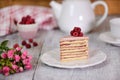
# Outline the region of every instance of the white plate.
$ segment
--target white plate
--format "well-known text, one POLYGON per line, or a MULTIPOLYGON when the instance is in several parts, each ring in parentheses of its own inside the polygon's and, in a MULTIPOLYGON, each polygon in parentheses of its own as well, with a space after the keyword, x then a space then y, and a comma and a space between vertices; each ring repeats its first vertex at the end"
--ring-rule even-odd
POLYGON ((105 61, 107 56, 106 55, 106 54, 101 51, 94 50, 89 52, 89 58, 87 60, 81 61, 75 61, 67 63, 64 63, 60 62, 60 53, 59 49, 57 49, 44 53, 41 57, 41 61, 46 64, 50 66, 62 68, 83 68, 93 66, 101 63, 105 61))
POLYGON ((105 33, 101 33, 99 37, 101 41, 108 43, 109 43, 116 46, 120 46, 120 40, 117 40, 113 37, 112 36, 110 32, 103 32, 105 33))

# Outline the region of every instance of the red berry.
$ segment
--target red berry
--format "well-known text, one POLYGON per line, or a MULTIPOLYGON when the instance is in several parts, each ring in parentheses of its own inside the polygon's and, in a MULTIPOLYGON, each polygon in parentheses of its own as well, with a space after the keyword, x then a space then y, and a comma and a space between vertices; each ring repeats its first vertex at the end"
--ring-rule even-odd
POLYGON ((27 20, 30 22, 31 22, 31 24, 35 23, 35 20, 31 18, 32 19, 27 20))
POLYGON ((83 37, 83 33, 81 31, 79 35, 81 37, 83 37))
POLYGON ((27 21, 26 17, 22 17, 22 20, 20 21, 25 22, 27 21))
POLYGON ((38 46, 38 43, 37 42, 33 42, 33 46, 36 46, 34 47, 38 46))
POLYGON ((73 32, 72 36, 76 36, 75 37, 79 36, 79 33, 77 32, 73 32))
POLYGON ((33 41, 33 39, 29 39, 29 42, 32 43, 33 41))
POLYGON ((26 45, 27 44, 25 40, 23 40, 22 43, 22 45, 26 45))
POLYGON ((31 45, 29 44, 24 45, 27 47, 25 48, 31 48, 31 45))
POLYGON ((71 31, 70 34, 72 36, 74 31, 71 31))
POLYGON ((80 32, 81 30, 82 29, 78 27, 74 27, 74 31, 76 32, 80 32))
POLYGON ((17 43, 13 45, 13 48, 15 48, 19 47, 19 44, 17 43))
POLYGON ((31 19, 31 17, 32 16, 28 15, 26 17, 27 20, 31 19))
POLYGON ((31 22, 30 21, 26 21, 25 24, 31 24, 31 22))

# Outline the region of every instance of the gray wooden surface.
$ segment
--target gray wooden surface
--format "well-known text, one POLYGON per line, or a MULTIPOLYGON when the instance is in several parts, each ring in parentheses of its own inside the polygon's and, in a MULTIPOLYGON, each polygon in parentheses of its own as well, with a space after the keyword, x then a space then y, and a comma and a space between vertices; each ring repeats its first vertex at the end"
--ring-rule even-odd
MULTIPOLYGON (((25 71, 21 73, 19 73, 12 75, 6 77, 2 75, 0 75, 0 80, 119 80, 120 78, 120 47, 113 46, 109 44, 103 42, 98 39, 99 34, 101 33, 109 30, 109 21, 111 18, 120 17, 120 16, 109 16, 104 22, 103 24, 96 28, 94 28, 94 30, 88 34, 87 35, 89 38, 89 46, 92 50, 93 49, 101 50, 106 53, 107 57, 107 59, 104 63, 94 66, 86 68, 80 69, 62 69, 48 66, 42 63, 41 64, 40 57, 41 55, 50 50, 52 50, 56 48, 59 48, 59 39, 62 37, 67 35, 58 29, 49 31, 42 31, 44 30, 39 31, 39 32, 35 40, 40 43, 38 47, 29 49, 29 53, 33 56, 32 65, 33 63, 33 69, 28 71, 25 71)), ((0 38, 0 41, 7 39, 11 40, 10 41, 10 45, 12 45, 14 43, 19 43, 23 40, 18 36, 18 33, 17 33, 3 37, 0 38)))

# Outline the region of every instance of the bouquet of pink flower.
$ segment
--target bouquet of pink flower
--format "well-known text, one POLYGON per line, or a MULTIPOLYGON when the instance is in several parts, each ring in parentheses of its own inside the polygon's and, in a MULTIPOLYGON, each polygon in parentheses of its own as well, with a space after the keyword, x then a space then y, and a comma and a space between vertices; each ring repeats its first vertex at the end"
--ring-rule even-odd
POLYGON ((4 41, 0 44, 0 73, 1 73, 7 76, 7 75, 16 73, 21 72, 25 70, 31 69, 32 67, 31 62, 30 64, 32 57, 33 56, 28 55, 28 52, 26 51, 22 51, 22 48, 20 47, 15 48, 11 48, 7 47, 8 40, 4 41))

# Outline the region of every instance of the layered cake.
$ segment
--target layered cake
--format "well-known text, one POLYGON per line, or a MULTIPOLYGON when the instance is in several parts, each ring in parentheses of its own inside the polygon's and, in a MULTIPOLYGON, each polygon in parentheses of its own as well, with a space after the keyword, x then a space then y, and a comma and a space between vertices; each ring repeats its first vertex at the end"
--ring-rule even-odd
POLYGON ((84 37, 82 31, 81 33, 81 29, 77 27, 75 27, 71 32, 71 36, 64 37, 60 39, 60 58, 61 62, 65 62, 79 60, 84 60, 88 58, 88 37, 84 37))

